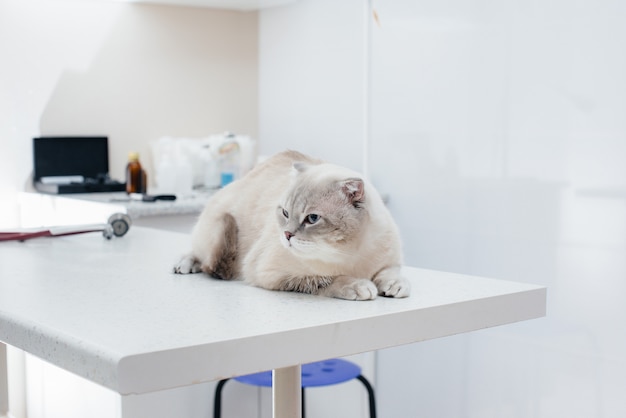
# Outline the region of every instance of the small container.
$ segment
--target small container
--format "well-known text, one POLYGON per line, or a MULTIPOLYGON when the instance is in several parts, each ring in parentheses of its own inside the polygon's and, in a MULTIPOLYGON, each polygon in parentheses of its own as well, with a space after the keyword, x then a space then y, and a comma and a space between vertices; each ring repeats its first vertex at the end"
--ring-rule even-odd
POLYGON ((176 166, 176 195, 182 196, 191 195, 193 190, 193 173, 191 165, 187 160, 181 158, 176 166))
POLYGON ((240 151, 238 143, 235 141, 229 141, 221 146, 220 151, 220 167, 221 187, 224 187, 239 178, 240 151))
POLYGON ((169 154, 164 154, 162 157, 160 162, 157 167, 156 172, 156 185, 160 193, 175 194, 177 190, 177 181, 176 177, 177 173, 176 167, 170 158, 169 154))
POLYGON ((146 193, 147 185, 147 177, 139 161, 139 154, 136 152, 130 152, 128 158, 128 162, 126 170, 126 193, 146 193))
POLYGON ((219 160, 220 159, 213 155, 212 150, 207 146, 202 149, 200 153, 200 157, 203 167, 203 184, 204 188, 209 189, 215 189, 220 187, 221 183, 221 177, 219 160))

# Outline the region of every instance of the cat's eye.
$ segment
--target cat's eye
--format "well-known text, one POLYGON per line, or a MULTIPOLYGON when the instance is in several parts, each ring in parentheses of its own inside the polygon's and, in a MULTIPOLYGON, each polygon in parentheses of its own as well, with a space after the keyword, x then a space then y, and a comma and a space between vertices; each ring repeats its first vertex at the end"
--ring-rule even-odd
POLYGON ((282 213, 285 218, 289 218, 289 214, 283 207, 282 212, 282 213))
POLYGON ((314 224, 318 222, 320 218, 320 216, 316 214, 310 214, 305 218, 305 222, 310 224, 314 224))

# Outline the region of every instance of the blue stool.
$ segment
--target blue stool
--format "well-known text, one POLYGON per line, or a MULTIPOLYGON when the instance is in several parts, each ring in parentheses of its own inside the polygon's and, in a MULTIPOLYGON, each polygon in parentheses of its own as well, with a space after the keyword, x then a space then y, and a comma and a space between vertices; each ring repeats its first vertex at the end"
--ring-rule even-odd
MULTIPOLYGON (((370 418, 376 418, 375 402, 374 391, 368 380, 362 376, 360 367, 354 363, 340 359, 332 359, 324 361, 316 362, 302 365, 301 369, 302 399, 302 418, 305 418, 304 404, 305 405, 304 389, 308 387, 325 386, 341 383, 355 378, 362 382, 368 392, 369 402, 370 418)), ((267 387, 272 387, 272 371, 267 371, 233 378, 244 384, 267 387)), ((229 379, 224 379, 219 381, 215 391, 214 412, 214 418, 221 418, 221 397, 223 388, 225 384, 229 379)))

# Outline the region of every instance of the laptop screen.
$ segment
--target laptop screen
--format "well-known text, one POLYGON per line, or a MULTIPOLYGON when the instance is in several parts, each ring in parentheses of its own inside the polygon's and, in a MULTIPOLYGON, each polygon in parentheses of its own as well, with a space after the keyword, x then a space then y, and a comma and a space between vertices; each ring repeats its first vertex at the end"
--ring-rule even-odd
POLYGON ((86 178, 96 178, 100 175, 108 174, 109 169, 108 158, 108 137, 39 137, 33 139, 34 163, 34 180, 39 180, 43 177, 66 176, 82 176, 86 178))

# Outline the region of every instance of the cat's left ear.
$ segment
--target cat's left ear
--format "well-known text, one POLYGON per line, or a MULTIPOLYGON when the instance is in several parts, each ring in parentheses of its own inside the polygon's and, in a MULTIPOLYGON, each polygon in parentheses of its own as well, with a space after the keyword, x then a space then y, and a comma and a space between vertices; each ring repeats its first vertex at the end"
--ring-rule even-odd
POLYGON ((302 162, 297 161, 299 162, 293 162, 293 170, 297 173, 301 173, 307 170, 309 166, 309 164, 302 162))
POLYGON ((349 201, 353 204, 361 202, 364 200, 364 185, 363 180, 356 178, 350 178, 342 181, 341 186, 343 193, 348 197, 349 201))

